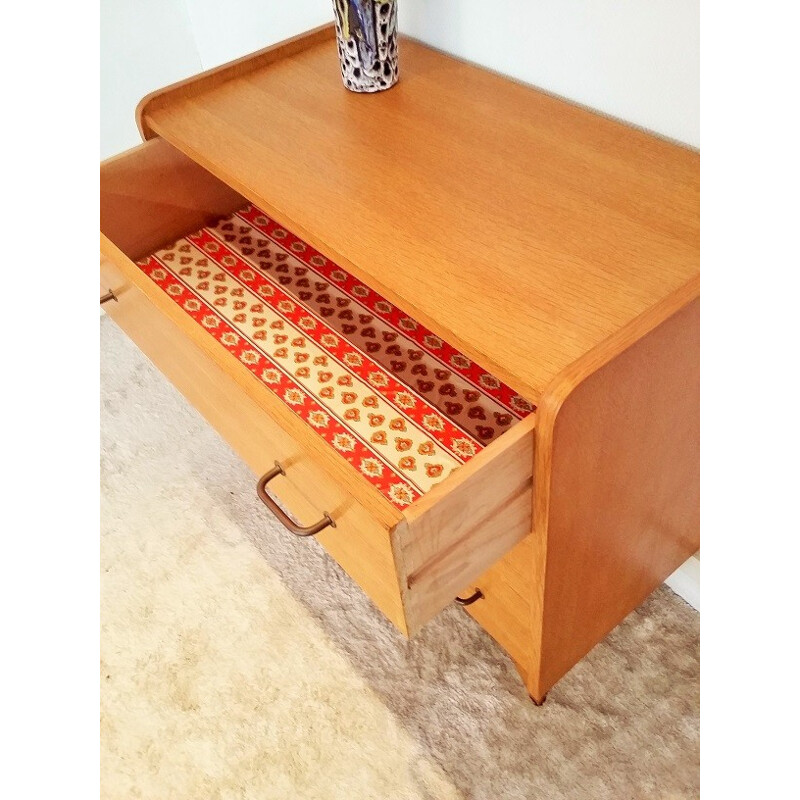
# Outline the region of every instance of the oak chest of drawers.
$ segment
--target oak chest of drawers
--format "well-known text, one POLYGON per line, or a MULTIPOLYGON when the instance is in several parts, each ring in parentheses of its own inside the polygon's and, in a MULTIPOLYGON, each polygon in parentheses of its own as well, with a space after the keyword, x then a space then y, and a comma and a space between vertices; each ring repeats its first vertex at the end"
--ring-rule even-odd
POLYGON ((101 164, 101 295, 108 313, 259 475, 258 493, 293 534, 315 536, 400 631, 410 636, 456 597, 514 659, 533 699, 540 703, 551 686, 699 547, 699 182, 697 154, 433 51, 411 40, 402 40, 402 81, 389 92, 367 97, 346 92, 338 79, 333 29, 330 25, 148 96, 137 111, 145 144, 101 164))

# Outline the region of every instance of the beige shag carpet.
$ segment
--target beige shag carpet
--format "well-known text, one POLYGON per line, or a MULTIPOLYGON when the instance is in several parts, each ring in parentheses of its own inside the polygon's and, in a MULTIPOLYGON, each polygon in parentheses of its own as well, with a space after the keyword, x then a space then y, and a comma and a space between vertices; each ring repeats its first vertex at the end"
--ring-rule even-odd
POLYGON ((447 610, 411 643, 402 638, 314 541, 296 541, 275 524, 254 494, 254 477, 219 437, 107 318, 101 319, 102 413, 101 781, 104 799, 207 800, 232 798, 321 800, 506 799, 512 800, 686 798, 699 796, 699 616, 668 589, 661 588, 553 689, 542 709, 532 705, 509 659, 471 619, 456 607, 447 610))

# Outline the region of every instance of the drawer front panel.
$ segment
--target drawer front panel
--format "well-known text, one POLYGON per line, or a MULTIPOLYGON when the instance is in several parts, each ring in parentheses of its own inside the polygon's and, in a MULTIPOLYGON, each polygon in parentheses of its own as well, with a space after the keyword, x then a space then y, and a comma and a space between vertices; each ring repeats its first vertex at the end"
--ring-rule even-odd
POLYGON ((509 654, 521 672, 530 661, 533 642, 531 624, 531 602, 534 595, 531 546, 532 536, 528 536, 474 582, 464 587, 461 596, 468 596, 477 588, 481 590, 483 598, 464 608, 509 654))
POLYGON ((270 483, 270 490, 304 525, 317 520, 325 510, 336 520, 337 528, 324 530, 316 538, 372 599, 384 614, 405 633, 406 627, 388 529, 380 524, 352 496, 345 492, 316 465, 301 446, 277 424, 215 363, 181 333, 123 274, 113 261, 101 259, 101 294, 111 289, 118 299, 105 304, 104 309, 159 369, 218 431, 257 475, 265 473, 277 459, 287 472, 270 483))
POLYGON ((401 585, 409 628, 415 630, 441 611, 469 581, 476 579, 530 533, 533 501, 531 471, 534 447, 533 428, 535 415, 530 415, 462 467, 444 483, 435 487, 405 513, 404 519, 392 532, 393 545, 403 580, 401 585))

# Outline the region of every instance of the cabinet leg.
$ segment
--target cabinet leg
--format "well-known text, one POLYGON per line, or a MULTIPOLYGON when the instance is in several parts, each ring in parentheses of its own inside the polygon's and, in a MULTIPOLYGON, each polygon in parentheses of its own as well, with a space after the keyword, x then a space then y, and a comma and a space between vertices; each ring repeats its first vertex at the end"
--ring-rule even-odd
POLYGON ((535 706, 539 707, 543 706, 547 698, 547 694, 545 694, 538 700, 532 695, 528 695, 535 706))
POLYGON ((528 671, 522 664, 514 659, 512 660, 522 680, 523 684, 525 684, 528 689, 529 696, 534 705, 538 707, 542 706, 546 699, 547 691, 538 698, 531 693, 528 683, 529 676, 528 671))

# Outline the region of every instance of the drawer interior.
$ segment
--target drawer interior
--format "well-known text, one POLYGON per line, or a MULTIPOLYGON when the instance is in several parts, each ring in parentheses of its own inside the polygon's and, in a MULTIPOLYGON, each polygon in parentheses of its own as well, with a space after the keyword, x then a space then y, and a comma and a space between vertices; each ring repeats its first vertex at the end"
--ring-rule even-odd
POLYGON ((172 147, 163 143, 157 150, 148 147, 148 163, 160 181, 168 184, 173 207, 167 205, 160 187, 145 184, 146 194, 133 207, 124 193, 143 182, 120 173, 120 195, 129 201, 114 207, 114 192, 104 191, 103 232, 169 297, 224 348, 236 357, 398 509, 406 508, 534 410, 530 403, 488 372, 210 175, 205 191, 197 192, 197 167, 191 160, 176 171, 172 147), (141 224, 151 218, 156 226, 141 224))
MULTIPOLYGON (((385 549, 395 564, 398 591, 405 619, 400 627, 412 632, 450 602, 465 582, 474 579, 530 532, 534 408, 526 399, 252 204, 162 139, 154 139, 101 167, 101 248, 135 286, 277 419, 369 512, 386 532, 385 549)), ((337 557, 347 570, 355 552, 337 557)), ((343 528, 329 535, 342 543, 343 528)))

